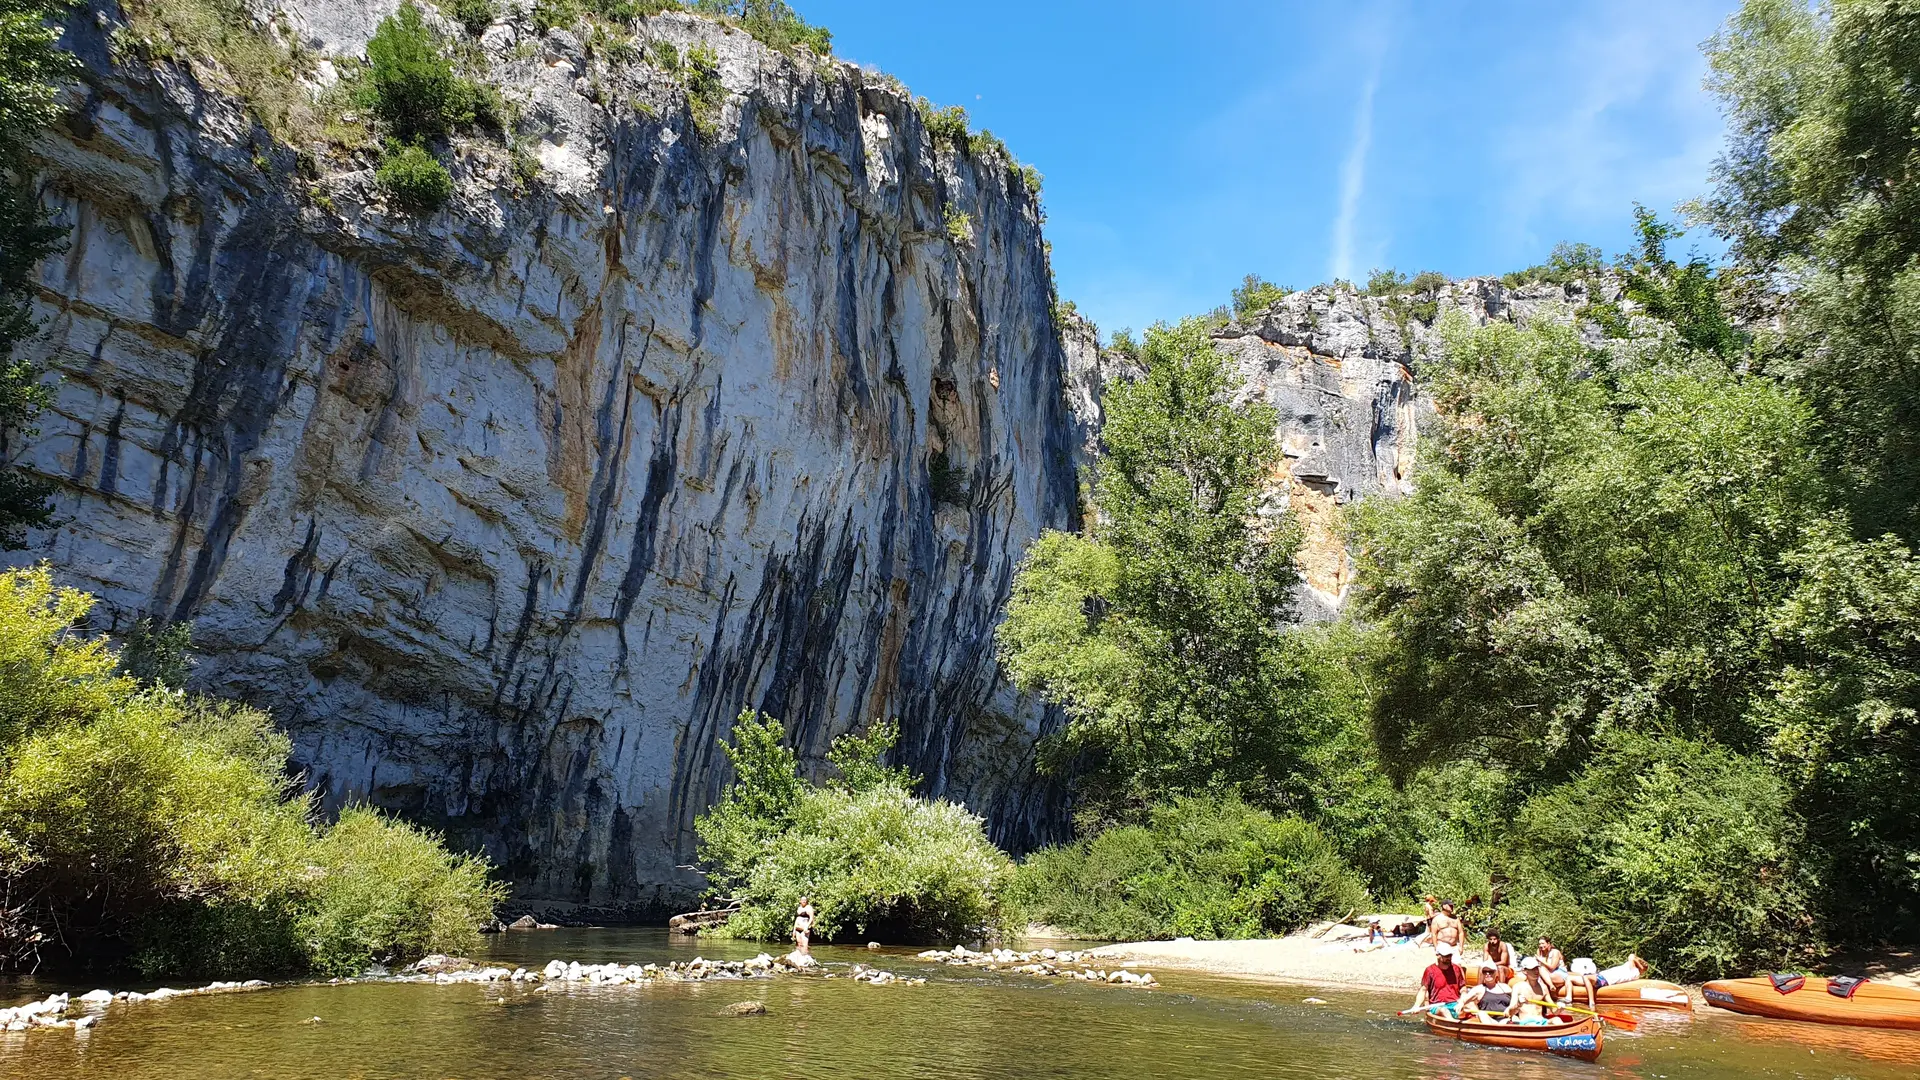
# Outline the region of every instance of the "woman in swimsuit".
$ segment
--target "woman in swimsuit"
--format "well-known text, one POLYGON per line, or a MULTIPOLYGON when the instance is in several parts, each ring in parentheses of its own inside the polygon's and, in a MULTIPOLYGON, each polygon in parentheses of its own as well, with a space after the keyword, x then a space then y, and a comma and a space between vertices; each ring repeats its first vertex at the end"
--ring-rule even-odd
POLYGON ((805 955, 810 955, 810 933, 816 912, 809 899, 803 896, 798 903, 793 924, 792 934, 795 945, 795 951, 805 955))
POLYGON ((1512 990, 1501 981, 1498 966, 1493 964, 1481 966, 1479 982, 1464 993, 1459 1001, 1459 1015, 1466 1016, 1470 1009, 1474 1018, 1483 1023, 1502 1023, 1512 1004, 1513 996, 1512 990))

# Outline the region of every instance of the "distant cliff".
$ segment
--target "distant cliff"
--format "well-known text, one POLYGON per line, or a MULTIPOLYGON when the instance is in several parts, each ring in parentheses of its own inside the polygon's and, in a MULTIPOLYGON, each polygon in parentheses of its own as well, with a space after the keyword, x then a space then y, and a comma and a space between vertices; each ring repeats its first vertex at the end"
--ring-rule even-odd
MULTIPOLYGON (((717 744, 743 706, 780 715, 812 762, 835 734, 880 716, 903 721, 902 762, 926 776, 926 790, 987 813, 997 840, 1017 848, 1059 835, 1061 796, 1032 770, 1032 742, 1057 717, 1003 683, 991 643, 1015 565, 1039 530, 1079 526, 1075 474, 1089 431, 1071 407, 1035 193, 1003 151, 935 141, 899 84, 837 61, 772 49, 714 22, 675 13, 643 21, 631 50, 611 50, 516 14, 476 40, 524 154, 455 139, 452 204, 419 220, 388 206, 373 178, 371 152, 276 142, 236 104, 218 65, 136 60, 111 5, 75 16, 66 42, 89 66, 64 126, 39 149, 45 198, 73 227, 69 249, 42 266, 38 358, 63 377, 27 463, 62 482, 61 523, 22 553, 104 598, 96 617, 120 631, 141 617, 194 622, 195 687, 267 705, 294 735, 297 760, 330 807, 368 799, 487 847, 527 895, 636 904, 679 902, 694 888, 692 821, 727 775, 717 744), (655 44, 713 49, 723 90, 709 128, 655 44)), ((326 80, 395 5, 366 0, 295 5, 271 24, 326 80)))
POLYGON ((1336 508, 1362 497, 1410 492, 1422 418, 1432 410, 1419 378, 1422 363, 1438 346, 1437 322, 1444 312, 1457 309, 1477 324, 1538 318, 1569 319, 1588 298, 1586 286, 1537 283, 1514 286, 1486 277, 1454 281, 1420 293, 1366 296, 1347 286, 1320 286, 1292 294, 1213 333, 1215 344, 1235 361, 1248 395, 1274 406, 1280 413, 1277 434, 1284 452, 1283 475, 1275 476, 1270 512, 1292 514, 1305 532, 1300 559, 1302 573, 1301 614, 1308 619, 1328 618, 1339 610, 1352 579, 1352 564, 1340 537, 1336 508))

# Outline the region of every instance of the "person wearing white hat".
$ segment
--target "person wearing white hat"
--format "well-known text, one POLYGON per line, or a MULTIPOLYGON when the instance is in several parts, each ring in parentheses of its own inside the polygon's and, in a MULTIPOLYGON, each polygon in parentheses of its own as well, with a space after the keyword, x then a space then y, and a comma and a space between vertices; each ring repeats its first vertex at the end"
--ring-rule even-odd
POLYGON ((1450 944, 1443 942, 1436 945, 1436 960, 1424 970, 1411 1011, 1433 1006, 1456 1008, 1464 983, 1464 971, 1454 960, 1456 949, 1450 944))

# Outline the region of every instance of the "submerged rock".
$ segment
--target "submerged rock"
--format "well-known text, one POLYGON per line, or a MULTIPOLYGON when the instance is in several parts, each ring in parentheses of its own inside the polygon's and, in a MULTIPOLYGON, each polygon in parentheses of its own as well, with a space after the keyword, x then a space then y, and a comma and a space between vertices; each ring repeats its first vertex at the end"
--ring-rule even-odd
POLYGON ((770 1013, 764 1002, 751 1001, 729 1004, 723 1011, 726 1015, 737 1016, 762 1016, 770 1013))

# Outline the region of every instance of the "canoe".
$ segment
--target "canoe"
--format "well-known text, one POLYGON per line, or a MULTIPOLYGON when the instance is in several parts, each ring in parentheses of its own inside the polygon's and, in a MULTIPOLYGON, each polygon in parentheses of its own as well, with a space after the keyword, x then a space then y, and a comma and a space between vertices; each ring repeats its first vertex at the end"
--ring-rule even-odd
POLYGON ((1602 1044, 1602 1030, 1599 1021, 1591 1017, 1545 1025, 1489 1024, 1429 1014, 1425 1018, 1427 1026, 1435 1034, 1475 1044, 1546 1053, 1591 1062, 1599 1057, 1602 1044))
POLYGON ((1701 991, 1708 1003, 1722 1009, 1752 1015, 1825 1024, 1920 1030, 1920 991, 1872 981, 1860 985, 1851 998, 1842 998, 1827 992, 1827 979, 1809 975, 1799 989, 1785 995, 1777 991, 1767 977, 1721 980, 1706 983, 1701 991))
POLYGON ((1691 997, 1683 987, 1670 982, 1642 979, 1608 985, 1595 991, 1596 1004, 1602 1006, 1656 1009, 1692 1012, 1693 1006, 1691 997))

